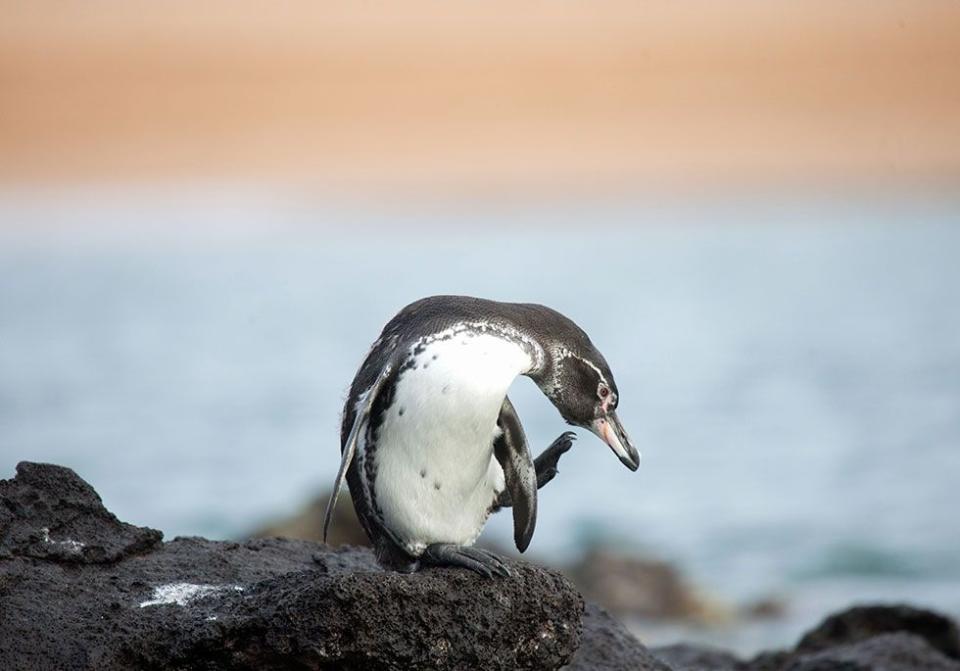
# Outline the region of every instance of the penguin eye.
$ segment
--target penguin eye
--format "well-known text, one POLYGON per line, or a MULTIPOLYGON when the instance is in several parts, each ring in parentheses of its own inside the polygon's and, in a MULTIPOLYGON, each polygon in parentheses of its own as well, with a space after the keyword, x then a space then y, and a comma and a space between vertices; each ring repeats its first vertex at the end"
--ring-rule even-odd
POLYGON ((598 389, 598 394, 601 399, 606 399, 610 392, 609 388, 605 385, 601 384, 598 389))

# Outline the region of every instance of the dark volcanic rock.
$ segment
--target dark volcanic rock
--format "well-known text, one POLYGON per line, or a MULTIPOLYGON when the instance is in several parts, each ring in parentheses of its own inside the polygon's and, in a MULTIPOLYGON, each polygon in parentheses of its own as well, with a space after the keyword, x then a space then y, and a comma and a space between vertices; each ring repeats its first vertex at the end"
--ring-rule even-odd
POLYGON ((933 612, 902 605, 873 605, 852 608, 831 616, 804 636, 794 650, 760 654, 748 666, 749 671, 960 671, 960 661, 956 660, 958 638, 956 624, 948 618, 933 612))
POLYGON ((816 653, 800 655, 784 667, 784 671, 960 671, 960 663, 947 657, 926 643, 923 638, 909 633, 900 632, 880 635, 856 643, 828 648, 816 653))
MULTIPOLYGON (((682 644, 651 649, 653 654, 668 664, 673 671, 960 671, 960 664, 929 644, 925 638, 907 631, 897 631, 871 635, 855 636, 845 639, 838 637, 831 643, 786 651, 762 653, 749 662, 740 660, 731 654, 712 648, 682 644)), ((887 610, 882 607, 871 607, 880 610, 887 610)))
POLYGON ((444 569, 405 574, 382 571, 367 548, 331 548, 314 542, 271 538, 235 543, 183 537, 163 544, 160 532, 123 523, 105 509, 95 491, 68 468, 22 462, 15 478, 0 482, 0 666, 1 670, 258 669, 470 670, 559 669, 577 671, 960 671, 960 644, 956 624, 942 615, 906 606, 863 606, 836 614, 808 633, 794 650, 765 653, 748 662, 713 649, 681 645, 649 651, 605 611, 584 601, 561 574, 529 564, 511 562, 512 578, 489 580, 467 571, 444 569))
POLYGON ((858 642, 884 633, 905 632, 917 635, 946 656, 960 660, 960 633, 956 624, 948 618, 933 612, 904 605, 883 606, 875 605, 855 607, 829 617, 817 627, 804 635, 797 647, 797 652, 814 652, 839 645, 858 642))
POLYGON ((71 470, 60 466, 23 462, 18 465, 16 478, 0 481, 0 558, 20 556, 83 564, 115 562, 129 556, 155 548, 161 543, 161 532, 124 523, 104 508, 98 494, 71 470))
POLYGON ((367 549, 331 549, 315 543, 275 539, 231 543, 184 537, 162 544, 158 532, 121 523, 103 507, 97 494, 68 468, 26 463, 19 465, 16 478, 0 483, 0 668, 11 671, 22 669, 555 669, 568 661, 579 644, 583 601, 570 584, 557 573, 524 564, 512 564, 513 578, 488 580, 462 570, 430 570, 411 575, 381 571, 367 549))
POLYGON ((669 667, 654 656, 610 614, 595 604, 588 603, 583 618, 583 632, 581 645, 570 665, 566 668, 570 671, 671 671, 669 667))

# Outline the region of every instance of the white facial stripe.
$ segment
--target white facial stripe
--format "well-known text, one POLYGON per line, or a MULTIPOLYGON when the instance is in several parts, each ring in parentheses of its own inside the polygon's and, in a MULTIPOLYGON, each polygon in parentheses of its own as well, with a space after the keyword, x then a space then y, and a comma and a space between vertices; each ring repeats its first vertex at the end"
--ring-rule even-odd
POLYGON ((581 357, 575 357, 593 369, 597 374, 601 382, 609 388, 609 385, 606 380, 599 368, 594 364, 588 360, 581 357))

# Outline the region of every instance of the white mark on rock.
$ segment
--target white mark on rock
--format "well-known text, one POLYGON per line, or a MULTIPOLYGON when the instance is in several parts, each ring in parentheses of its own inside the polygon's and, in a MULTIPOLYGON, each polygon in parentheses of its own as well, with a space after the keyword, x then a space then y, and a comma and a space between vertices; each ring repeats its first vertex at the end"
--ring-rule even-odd
POLYGON ((54 545, 62 548, 70 554, 80 554, 85 545, 84 543, 70 539, 56 541, 51 539, 49 528, 44 527, 40 529, 42 540, 45 544, 54 545))
POLYGON ((154 587, 153 598, 138 604, 142 608, 150 606, 174 604, 180 606, 184 606, 194 600, 206 597, 212 594, 228 590, 243 591, 243 587, 236 585, 200 585, 188 583, 175 583, 154 587))

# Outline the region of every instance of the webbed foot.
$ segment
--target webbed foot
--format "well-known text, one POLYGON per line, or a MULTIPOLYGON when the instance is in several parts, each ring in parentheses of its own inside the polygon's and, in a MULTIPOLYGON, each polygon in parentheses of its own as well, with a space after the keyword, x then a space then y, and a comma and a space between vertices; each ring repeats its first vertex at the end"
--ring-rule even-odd
POLYGON ((537 485, 539 489, 551 481, 558 473, 557 465, 560 457, 570 449, 574 441, 577 437, 574 432, 568 431, 562 434, 547 448, 535 459, 534 464, 537 477, 537 485))
POLYGON ((511 574, 509 568, 498 556, 491 552, 479 548, 442 543, 428 545, 421 557, 421 561, 426 565, 434 566, 460 567, 469 569, 490 578, 496 575, 508 578, 511 574))

